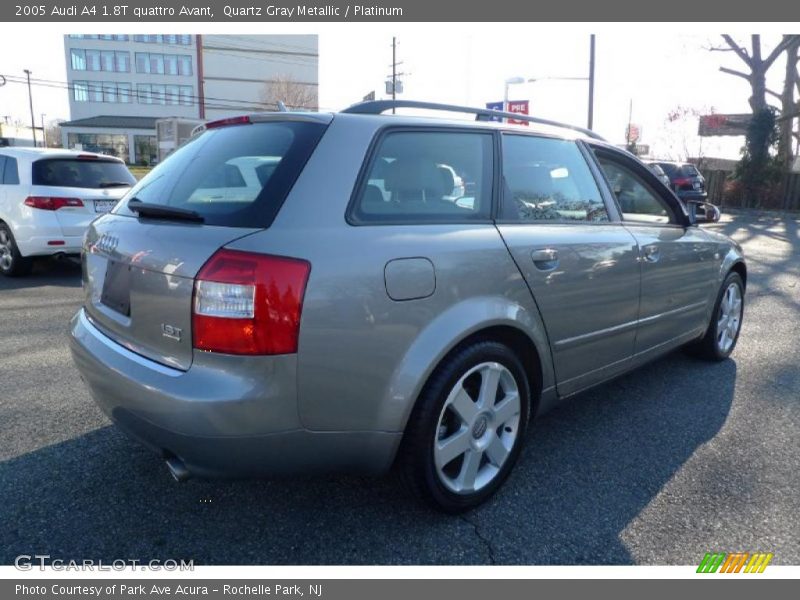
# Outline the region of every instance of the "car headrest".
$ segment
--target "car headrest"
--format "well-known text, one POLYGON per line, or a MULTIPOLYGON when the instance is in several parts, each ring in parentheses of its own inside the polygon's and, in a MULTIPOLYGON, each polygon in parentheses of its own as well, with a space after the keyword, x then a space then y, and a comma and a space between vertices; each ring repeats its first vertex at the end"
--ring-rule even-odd
POLYGON ((508 168, 505 173, 505 178, 508 186, 515 196, 522 196, 528 198, 544 198, 548 197, 552 194, 553 188, 552 179, 548 168, 537 166, 526 166, 513 166, 508 168))
POLYGON ((451 195, 455 186, 455 178, 452 170, 449 168, 443 166, 439 166, 438 169, 440 173, 443 183, 443 189, 445 195, 451 195))
POLYGON ((401 158, 391 163, 385 181, 385 188, 399 197, 409 198, 415 196, 419 199, 440 198, 445 194, 442 176, 439 169, 433 161, 419 157, 401 158))
POLYGON ((384 203, 384 198, 382 193, 379 187, 373 184, 366 185, 366 187, 363 199, 363 204, 379 204, 384 203))

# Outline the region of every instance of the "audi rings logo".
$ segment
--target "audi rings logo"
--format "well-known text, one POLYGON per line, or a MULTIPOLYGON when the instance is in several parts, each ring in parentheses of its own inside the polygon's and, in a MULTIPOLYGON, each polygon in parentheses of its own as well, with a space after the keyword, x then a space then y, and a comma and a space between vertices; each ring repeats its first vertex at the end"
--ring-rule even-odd
POLYGON ((117 237, 112 235, 104 234, 91 246, 92 253, 112 254, 117 247, 119 241, 117 237))

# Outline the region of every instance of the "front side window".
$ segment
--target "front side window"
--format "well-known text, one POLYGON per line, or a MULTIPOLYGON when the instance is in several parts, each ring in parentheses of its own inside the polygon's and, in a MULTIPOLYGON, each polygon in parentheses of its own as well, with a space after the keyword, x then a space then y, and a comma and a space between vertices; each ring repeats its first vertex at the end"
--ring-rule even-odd
POLYGON ((624 221, 654 224, 667 224, 677 222, 671 207, 660 195, 656 193, 642 177, 620 161, 603 154, 598 154, 598 161, 621 209, 624 221))
POLYGON ((365 182, 355 198, 352 216, 358 222, 459 222, 488 219, 490 215, 493 161, 492 136, 488 133, 428 131, 395 131, 384 136, 371 162, 365 182))
POLYGON ((599 188, 583 155, 574 141, 521 135, 503 134, 503 190, 500 216, 501 220, 526 222, 567 221, 606 222, 609 218, 599 188))

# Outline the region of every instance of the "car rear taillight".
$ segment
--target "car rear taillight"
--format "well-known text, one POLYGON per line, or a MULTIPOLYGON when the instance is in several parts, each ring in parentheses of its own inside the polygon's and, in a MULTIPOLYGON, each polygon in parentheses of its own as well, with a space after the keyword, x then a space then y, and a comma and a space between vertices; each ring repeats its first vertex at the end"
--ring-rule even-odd
POLYGON ((679 186, 691 186, 692 182, 689 178, 676 178, 674 181, 674 185, 679 186))
POLYGON ((251 120, 249 116, 238 116, 236 117, 231 117, 213 121, 206 123, 205 126, 206 129, 210 129, 234 125, 251 124, 251 120))
POLYGON ((232 354, 259 355, 289 354, 297 352, 299 329, 303 299, 311 265, 305 260, 222 249, 215 253, 201 269, 196 278, 194 289, 193 318, 193 346, 200 350, 232 354))
POLYGON ((56 197, 30 196, 25 199, 24 204, 30 207, 45 210, 49 210, 53 211, 65 207, 83 207, 84 205, 82 201, 77 198, 56 197))

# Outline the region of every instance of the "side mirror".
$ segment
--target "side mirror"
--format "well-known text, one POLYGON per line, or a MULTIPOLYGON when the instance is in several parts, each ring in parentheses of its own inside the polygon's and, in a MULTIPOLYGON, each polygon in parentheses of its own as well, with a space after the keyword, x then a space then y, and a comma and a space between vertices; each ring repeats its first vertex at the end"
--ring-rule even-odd
POLYGON ((688 201, 687 206, 692 224, 700 224, 715 223, 719 221, 721 217, 721 213, 718 207, 710 203, 694 201, 688 201))

